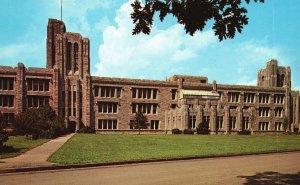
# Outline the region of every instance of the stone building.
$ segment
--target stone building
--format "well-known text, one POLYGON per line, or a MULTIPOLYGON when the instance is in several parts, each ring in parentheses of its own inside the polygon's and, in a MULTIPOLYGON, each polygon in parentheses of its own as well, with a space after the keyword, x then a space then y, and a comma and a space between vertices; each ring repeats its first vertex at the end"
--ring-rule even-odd
POLYGON ((207 77, 195 76, 175 75, 164 81, 90 76, 90 44, 88 38, 83 38, 80 34, 67 32, 63 22, 55 19, 49 19, 47 30, 47 63, 46 68, 27 68, 20 62, 17 67, 0 66, 0 111, 5 114, 5 118, 9 123, 15 115, 29 108, 50 105, 60 117, 64 118, 67 126, 74 131, 84 125, 95 128, 97 132, 130 132, 135 130, 128 125, 138 110, 142 111, 147 117, 150 124, 147 132, 168 133, 172 128, 187 129, 194 129, 201 123, 208 123, 212 134, 221 133, 231 134, 241 130, 250 130, 255 133, 268 132, 282 132, 284 119, 287 118, 291 124, 290 129, 298 132, 300 115, 299 104, 299 91, 291 91, 291 68, 279 66, 276 60, 268 61, 266 68, 258 72, 257 86, 250 86, 217 84, 215 80, 210 84, 207 77))

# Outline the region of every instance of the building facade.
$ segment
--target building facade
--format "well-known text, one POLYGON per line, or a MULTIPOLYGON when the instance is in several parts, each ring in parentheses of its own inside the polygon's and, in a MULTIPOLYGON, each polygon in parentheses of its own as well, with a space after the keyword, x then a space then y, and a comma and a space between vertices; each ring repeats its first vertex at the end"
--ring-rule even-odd
POLYGON ((136 112, 141 111, 147 116, 149 123, 149 128, 144 131, 156 133, 169 133, 173 128, 186 129, 194 129, 201 123, 207 123, 212 134, 224 133, 229 134, 244 130, 250 130, 256 133, 282 132, 285 118, 289 121, 291 131, 299 132, 300 114, 299 105, 300 101, 299 92, 291 90, 291 68, 279 66, 276 60, 268 61, 266 68, 258 72, 257 86, 250 86, 217 84, 215 80, 210 84, 207 77, 179 75, 175 75, 164 81, 152 80, 99 77, 90 75, 90 41, 79 34, 67 32, 63 22, 55 19, 49 19, 47 30, 47 61, 46 68, 27 68, 20 62, 17 67, 0 66, 0 110, 5 116, 6 121, 10 122, 15 115, 29 108, 38 107, 48 105, 52 107, 60 117, 64 118, 67 126, 72 130, 77 130, 83 125, 93 127, 98 132, 130 132, 135 130, 128 125, 133 119, 136 112))

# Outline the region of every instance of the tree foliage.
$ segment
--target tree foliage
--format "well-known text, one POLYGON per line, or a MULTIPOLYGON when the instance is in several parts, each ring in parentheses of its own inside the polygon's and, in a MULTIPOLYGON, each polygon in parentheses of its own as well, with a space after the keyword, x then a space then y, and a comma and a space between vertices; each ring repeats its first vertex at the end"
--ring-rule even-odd
MULTIPOLYGON (((241 33, 245 25, 249 24, 248 23, 247 10, 244 6, 244 2, 249 4, 251 0, 145 0, 144 7, 140 0, 136 0, 130 5, 134 8, 131 17, 135 26, 133 30, 134 35, 142 32, 145 34, 149 34, 153 23, 153 15, 158 11, 160 20, 163 21, 168 14, 172 15, 176 18, 178 23, 184 25, 185 32, 192 35, 199 30, 201 31, 205 28, 206 24, 209 20, 214 20, 213 29, 221 42, 224 39, 230 38, 230 39, 234 38, 236 31, 241 33)), ((264 0, 253 0, 254 2, 258 2, 264 3, 264 0)))
POLYGON ((138 111, 135 115, 135 116, 133 121, 129 123, 131 127, 132 127, 139 130, 139 135, 140 133, 140 129, 147 129, 149 125, 147 117, 140 111, 138 111))
POLYGON ((31 135, 35 138, 53 138, 64 133, 65 131, 65 127, 64 123, 62 119, 58 118, 54 110, 50 107, 42 107, 40 108, 31 108, 17 115, 14 122, 14 127, 16 130, 18 134, 24 135, 31 135))
POLYGON ((4 118, 4 116, 0 111, 0 148, 4 145, 2 144, 8 140, 8 133, 4 130, 7 126, 7 124, 4 118))
POLYGON ((196 129, 197 134, 210 134, 209 125, 209 123, 207 122, 204 122, 200 123, 196 129))

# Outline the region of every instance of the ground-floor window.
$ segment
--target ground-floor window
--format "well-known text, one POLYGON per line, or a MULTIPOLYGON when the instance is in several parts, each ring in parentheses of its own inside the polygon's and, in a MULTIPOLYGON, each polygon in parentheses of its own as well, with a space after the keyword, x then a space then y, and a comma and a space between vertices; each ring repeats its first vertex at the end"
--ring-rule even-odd
POLYGON ((98 129, 107 130, 117 129, 117 120, 115 119, 98 119, 98 129))
POLYGON ((222 129, 223 127, 223 116, 217 116, 217 129, 222 129))
POLYGON ((283 130, 282 123, 280 122, 275 122, 275 131, 282 131, 283 130))
POLYGON ((27 96, 27 105, 29 108, 34 107, 36 108, 45 106, 49 106, 49 101, 50 97, 48 96, 27 96))
POLYGON ((14 113, 1 113, 3 114, 4 122, 7 124, 12 124, 14 119, 14 113))
POLYGON ((242 124, 242 129, 244 130, 248 130, 249 128, 249 117, 243 117, 242 124))
POLYGON ((230 129, 236 129, 236 117, 235 116, 231 116, 229 122, 230 120, 230 129))
POLYGON ((196 127, 196 116, 189 116, 188 128, 191 129, 197 128, 196 127))
POLYGON ((259 130, 262 131, 268 131, 269 129, 269 122, 259 122, 259 130))
POLYGON ((150 125, 150 129, 154 130, 158 130, 159 128, 159 120, 151 120, 150 125))

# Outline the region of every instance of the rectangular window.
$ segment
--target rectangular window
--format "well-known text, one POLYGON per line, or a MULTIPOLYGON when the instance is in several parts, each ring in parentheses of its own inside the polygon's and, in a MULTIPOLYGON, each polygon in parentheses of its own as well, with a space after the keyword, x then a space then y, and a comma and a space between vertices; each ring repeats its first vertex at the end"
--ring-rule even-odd
POLYGON ((270 108, 266 107, 260 107, 259 110, 259 116, 262 117, 269 117, 270 108))
POLYGON ((283 131, 283 127, 281 122, 275 122, 275 131, 283 131))
POLYGON ((217 116, 217 129, 222 129, 223 127, 223 116, 217 116))
POLYGON ((33 91, 38 91, 38 79, 33 79, 33 91))
POLYGON ((260 94, 259 95, 259 103, 266 104, 270 103, 269 102, 270 96, 271 95, 262 93, 260 94))
POLYGON ((117 120, 115 119, 98 119, 98 129, 101 130, 116 130, 117 128, 117 120))
POLYGON ((150 125, 150 129, 154 130, 158 130, 159 128, 159 120, 151 120, 150 125))
POLYGON ((149 88, 132 88, 132 98, 145 99, 157 99, 157 89, 149 88))
POLYGON ((243 117, 242 122, 242 130, 248 130, 249 128, 249 117, 243 117))
POLYGON ((254 93, 245 93, 244 96, 244 102, 247 103, 254 103, 254 99, 255 95, 254 93))
POLYGON ((259 122, 259 130, 262 131, 268 131, 269 129, 269 122, 259 122))
POLYGON ((203 116, 203 123, 209 125, 210 120, 210 116, 203 116))
POLYGON ((274 97, 274 103, 277 104, 284 104, 284 99, 285 95, 283 94, 275 94, 274 97))
POLYGON ((12 95, 0 95, 0 107, 14 107, 14 96, 12 95))
POLYGON ((230 116, 229 122, 230 120, 230 126, 229 124, 230 127, 230 131, 232 129, 236 129, 236 117, 234 116, 230 116))
POLYGON ((119 87, 103 86, 94 86, 95 92, 95 96, 99 96, 100 93, 100 97, 109 98, 119 98, 121 95, 121 89, 123 88, 119 87))
POLYGON ((118 105, 118 103, 116 102, 98 102, 98 113, 115 113, 113 114, 117 113, 118 105))
POLYGON ((276 107, 274 111, 275 111, 275 117, 282 117, 283 115, 283 108, 279 107, 276 107))
POLYGON ((136 97, 137 89, 136 88, 132 88, 132 98, 136 98, 137 96, 136 97))
POLYGON ((236 92, 229 92, 228 95, 228 102, 235 103, 239 102, 239 97, 240 93, 236 92))
POLYGON ((192 129, 196 128, 196 116, 189 116, 188 129, 192 129))
POLYGON ((173 89, 171 90, 172 96, 172 100, 176 100, 177 93, 177 89, 173 89))
POLYGON ((157 108, 158 104, 154 103, 132 103, 132 113, 134 114, 138 111, 139 111, 145 114, 157 114, 157 108))
POLYGON ((29 108, 34 107, 36 108, 45 106, 49 106, 49 98, 51 97, 47 96, 27 96, 27 105, 29 108))

